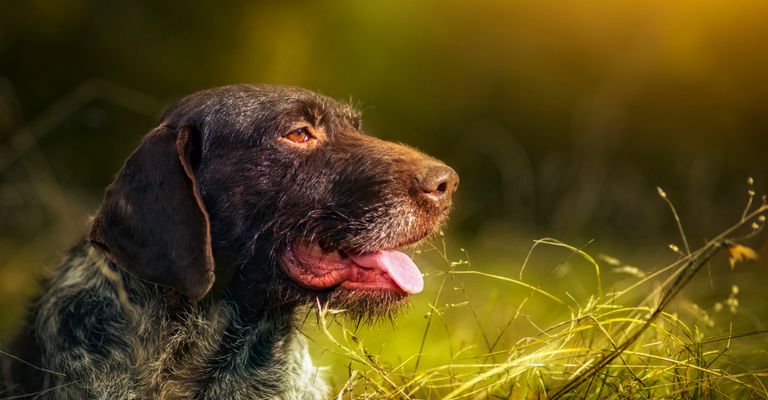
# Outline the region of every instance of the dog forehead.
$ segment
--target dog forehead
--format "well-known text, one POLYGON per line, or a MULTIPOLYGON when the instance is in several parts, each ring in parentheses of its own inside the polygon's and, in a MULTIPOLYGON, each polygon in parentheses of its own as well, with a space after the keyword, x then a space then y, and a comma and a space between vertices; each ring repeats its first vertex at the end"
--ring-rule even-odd
POLYGON ((312 124, 321 123, 333 126, 350 125, 356 129, 360 128, 360 112, 349 105, 341 103, 329 97, 301 88, 278 85, 248 85, 242 84, 221 87, 198 92, 182 99, 168 109, 162 119, 165 123, 176 126, 187 125, 199 127, 206 134, 226 133, 228 135, 249 136, 273 129, 279 129, 281 124, 289 124, 300 119, 312 124))

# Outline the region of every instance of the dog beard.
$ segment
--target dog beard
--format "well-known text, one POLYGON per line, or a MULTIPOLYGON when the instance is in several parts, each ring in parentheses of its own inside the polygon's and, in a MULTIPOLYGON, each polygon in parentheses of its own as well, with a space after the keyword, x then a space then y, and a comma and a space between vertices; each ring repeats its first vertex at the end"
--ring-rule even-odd
POLYGON ((338 288, 315 298, 315 307, 320 306, 324 310, 351 322, 370 324, 383 321, 392 321, 409 306, 409 295, 402 293, 379 290, 362 290, 338 288))

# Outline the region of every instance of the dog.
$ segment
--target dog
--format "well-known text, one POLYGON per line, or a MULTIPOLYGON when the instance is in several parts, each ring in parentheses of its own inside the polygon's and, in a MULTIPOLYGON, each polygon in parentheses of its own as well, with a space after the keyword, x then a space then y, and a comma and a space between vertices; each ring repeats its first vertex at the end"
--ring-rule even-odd
POLYGON ((372 320, 393 315, 407 300, 408 296, 422 290, 423 280, 418 268, 401 250, 434 234, 446 221, 459 180, 457 173, 445 164, 405 145, 387 142, 362 133, 360 114, 354 108, 302 88, 271 85, 234 85, 198 92, 172 105, 127 160, 107 190, 86 238, 72 249, 44 283, 38 299, 32 305, 27 322, 3 359, 1 398, 12 395, 54 399, 322 399, 330 393, 307 353, 307 344, 298 331, 298 314, 312 305, 339 309, 352 318, 372 320))

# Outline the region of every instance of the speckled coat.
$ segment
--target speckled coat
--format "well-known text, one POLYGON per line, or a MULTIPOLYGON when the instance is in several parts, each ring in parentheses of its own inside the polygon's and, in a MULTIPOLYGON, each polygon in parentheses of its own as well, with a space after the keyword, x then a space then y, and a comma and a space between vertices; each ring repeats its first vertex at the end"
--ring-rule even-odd
POLYGON ((167 289, 138 280, 111 267, 102 255, 83 242, 72 250, 47 282, 39 300, 34 305, 28 327, 12 348, 17 358, 3 357, 3 383, 0 397, 25 394, 37 399, 233 399, 321 399, 327 397, 327 389, 320 372, 310 359, 305 341, 294 326, 294 313, 279 309, 261 312, 258 317, 246 316, 227 300, 188 302, 167 289))

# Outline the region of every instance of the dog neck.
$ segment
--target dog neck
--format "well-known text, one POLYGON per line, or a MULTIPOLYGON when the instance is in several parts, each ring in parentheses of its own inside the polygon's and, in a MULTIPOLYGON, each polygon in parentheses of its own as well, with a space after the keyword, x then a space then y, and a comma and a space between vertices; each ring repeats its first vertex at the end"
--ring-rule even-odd
POLYGON ((69 371, 70 376, 51 374, 38 381, 49 387, 35 388, 41 391, 59 385, 64 392, 81 393, 86 387, 94 398, 161 398, 165 399, 200 398, 325 398, 325 387, 309 357, 306 342, 295 327, 295 308, 275 307, 243 310, 243 306, 229 297, 209 297, 195 303, 176 294, 171 290, 141 281, 109 265, 104 257, 84 243, 75 248, 47 283, 33 319, 31 330, 36 333, 39 345, 37 358, 50 371, 69 371))

